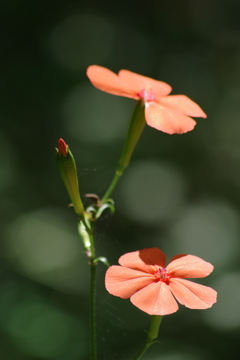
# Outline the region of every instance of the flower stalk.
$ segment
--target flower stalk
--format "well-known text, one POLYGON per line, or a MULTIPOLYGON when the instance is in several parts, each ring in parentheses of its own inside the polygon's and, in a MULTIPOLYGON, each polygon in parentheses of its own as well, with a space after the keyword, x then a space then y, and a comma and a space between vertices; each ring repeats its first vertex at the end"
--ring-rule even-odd
POLYGON ((159 328, 161 324, 162 320, 162 316, 157 315, 153 315, 151 318, 150 329, 149 329, 147 338, 146 343, 143 348, 134 359, 135 360, 139 360, 153 343, 156 342, 153 340, 157 339, 159 331, 159 328))
POLYGON ((144 104, 141 99, 137 102, 132 115, 127 135, 119 162, 119 164, 114 177, 108 189, 101 200, 102 204, 109 198, 116 186, 126 167, 128 166, 135 148, 141 135, 146 123, 144 115, 144 104))
POLYGON ((90 260, 91 275, 90 276, 90 311, 91 341, 91 360, 95 360, 97 359, 97 355, 96 334, 96 262, 94 262, 94 258, 90 260))
POLYGON ((96 332, 96 268, 97 262, 95 256, 94 235, 93 228, 92 224, 85 217, 84 219, 80 220, 78 226, 78 231, 79 235, 83 242, 84 247, 87 256, 89 260, 90 270, 90 342, 91 356, 91 360, 97 360, 96 332))

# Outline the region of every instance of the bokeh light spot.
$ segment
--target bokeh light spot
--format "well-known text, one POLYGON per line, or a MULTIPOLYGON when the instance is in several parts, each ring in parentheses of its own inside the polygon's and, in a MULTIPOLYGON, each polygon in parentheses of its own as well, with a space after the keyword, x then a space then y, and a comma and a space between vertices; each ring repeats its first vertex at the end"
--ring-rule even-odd
POLYGON ((119 138, 123 138, 127 130, 128 123, 134 104, 132 101, 115 96, 111 96, 93 88, 90 84, 83 84, 73 89, 67 96, 63 102, 61 112, 66 130, 72 136, 84 142, 91 143, 104 143, 110 141, 112 142, 119 138))
POLYGON ((101 63, 110 55, 112 47, 114 35, 114 26, 105 18, 97 15, 87 14, 77 15, 71 16, 63 20, 52 32, 49 38, 49 42, 53 53, 62 65, 71 70, 77 71, 85 69, 88 65, 96 63, 101 63))
MULTIPOLYGON (((78 323, 71 317, 43 303, 33 302, 23 302, 23 303, 13 308, 9 317, 7 325, 7 331, 14 343, 25 353, 45 359, 50 359, 62 356, 65 352, 67 356, 68 349, 71 348, 74 337, 74 333, 77 332, 81 341, 81 347, 79 347, 78 357, 85 354, 87 352, 84 326, 79 319, 78 323)), ((77 357, 66 358, 67 359, 73 359, 77 357)))
POLYGON ((171 165, 166 163, 150 162, 140 162, 132 165, 120 186, 120 190, 119 201, 121 205, 120 210, 132 219, 136 221, 140 221, 147 224, 150 223, 159 223, 169 221, 181 208, 184 202, 186 183, 183 175, 175 168, 171 165))
POLYGON ((12 223, 6 234, 5 251, 6 256, 13 260, 18 271, 29 277, 53 287, 66 291, 77 291, 83 292, 87 291, 86 286, 88 279, 86 276, 81 276, 85 271, 87 264, 81 244, 78 237, 73 235, 68 231, 64 218, 64 212, 58 212, 53 209, 44 209, 21 216, 12 223), (58 220, 55 219, 58 214, 58 220))
POLYGON ((211 285, 218 293, 218 300, 216 304, 208 311, 202 314, 205 321, 207 323, 211 326, 217 329, 228 330, 240 328, 240 272, 233 273, 228 273, 222 274, 220 278, 212 282, 211 285))
POLYGON ((239 252, 239 221, 237 212, 229 205, 223 202, 210 200, 188 207, 179 215, 179 219, 172 227, 169 232, 170 238, 174 243, 174 248, 177 253, 186 253, 195 255, 203 258, 211 262, 217 267, 223 267, 231 261, 234 260, 239 252))

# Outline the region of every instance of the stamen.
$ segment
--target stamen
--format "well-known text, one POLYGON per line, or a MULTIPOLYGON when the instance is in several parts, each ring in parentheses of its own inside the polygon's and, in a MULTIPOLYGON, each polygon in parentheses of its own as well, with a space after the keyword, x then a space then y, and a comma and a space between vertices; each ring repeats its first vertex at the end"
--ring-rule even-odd
POLYGON ((155 95, 150 91, 148 91, 144 89, 140 91, 137 95, 145 101, 143 102, 154 101, 155 99, 155 95))
POLYGON ((169 271, 164 268, 160 268, 155 272, 155 276, 158 281, 159 281, 159 280, 164 282, 168 281, 170 277, 168 272, 169 271))

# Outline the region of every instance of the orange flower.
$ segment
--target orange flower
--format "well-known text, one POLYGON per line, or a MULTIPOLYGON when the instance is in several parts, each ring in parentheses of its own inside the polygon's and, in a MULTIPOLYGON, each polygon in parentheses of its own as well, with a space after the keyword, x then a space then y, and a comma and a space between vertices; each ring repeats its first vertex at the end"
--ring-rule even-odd
POLYGON ((167 315, 175 312, 179 309, 175 298, 183 305, 191 309, 206 309, 211 307, 216 301, 217 292, 210 287, 204 286, 184 279, 187 278, 199 278, 208 276, 213 271, 213 266, 209 263, 196 256, 182 254, 174 256, 167 267, 165 268, 166 255, 159 248, 147 248, 139 251, 128 253, 120 257, 119 262, 120 266, 112 266, 106 271, 105 285, 108 292, 113 295, 118 296, 124 299, 129 298, 134 305, 143 311, 151 315, 167 315))
POLYGON ((206 118, 206 115, 197 104, 184 95, 174 95, 168 96, 172 89, 170 85, 132 72, 127 70, 123 70, 119 71, 118 75, 103 67, 94 65, 88 67, 87 71, 87 75, 93 85, 102 91, 116 95, 123 96, 143 101, 145 106, 145 118, 148 125, 169 134, 175 133, 179 134, 187 132, 193 129, 196 123, 190 116, 206 118))

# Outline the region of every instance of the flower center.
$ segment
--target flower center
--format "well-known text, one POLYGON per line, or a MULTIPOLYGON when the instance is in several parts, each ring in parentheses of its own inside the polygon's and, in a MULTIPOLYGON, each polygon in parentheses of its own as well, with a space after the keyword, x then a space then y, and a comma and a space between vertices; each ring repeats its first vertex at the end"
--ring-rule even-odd
POLYGON ((165 269, 167 268, 158 268, 160 269, 156 270, 155 275, 157 281, 168 282, 170 278, 170 276, 168 270, 165 269))
POLYGON ((155 100, 155 96, 151 91, 147 91, 144 89, 140 91, 137 95, 145 101, 143 102, 153 101, 155 100))

